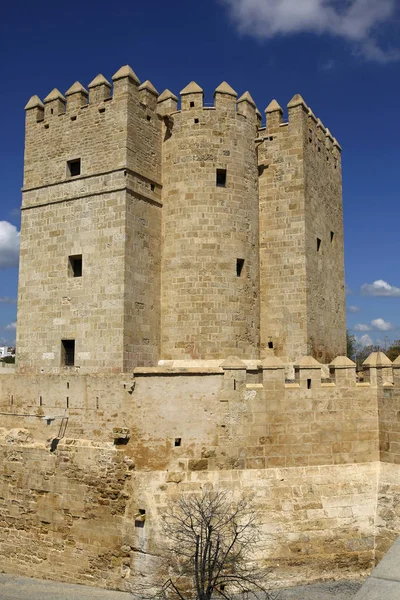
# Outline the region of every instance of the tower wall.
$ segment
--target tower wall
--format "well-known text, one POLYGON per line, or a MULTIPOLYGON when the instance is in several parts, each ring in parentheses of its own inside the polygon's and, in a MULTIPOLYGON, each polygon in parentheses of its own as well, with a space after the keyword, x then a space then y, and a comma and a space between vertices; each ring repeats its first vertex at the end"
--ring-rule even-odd
POLYGON ((259 151, 260 235, 260 283, 261 343, 262 353, 272 343, 277 355, 291 362, 303 354, 310 354, 319 360, 328 361, 337 355, 345 354, 345 302, 340 147, 323 126, 319 125, 300 96, 296 96, 289 104, 289 118, 287 123, 282 123, 282 111, 276 104, 267 115, 267 128, 260 130, 259 151))
POLYGON ((346 328, 344 270, 344 250, 341 154, 340 146, 325 128, 312 114, 308 116, 304 157, 305 171, 305 188, 306 242, 305 247, 307 279, 307 307, 308 353, 323 362, 329 362, 336 356, 346 354, 346 328))
POLYGON ((160 169, 161 125, 154 108, 142 103, 134 73, 125 68, 114 76, 114 94, 110 97, 110 84, 99 85, 90 91, 89 104, 84 93, 67 94, 66 109, 63 97, 55 90, 46 98, 44 110, 27 107, 24 186, 23 191, 17 339, 19 371, 57 372, 64 367, 62 340, 75 340, 74 369, 83 373, 119 371, 157 362, 159 333, 160 191, 160 169), (82 276, 74 274, 70 257, 82 257, 82 276), (79 173, 71 171, 74 161, 80 160, 79 173))
POLYGON ((222 358, 232 354, 250 358, 257 357, 259 352, 258 257, 258 206, 257 167, 254 140, 256 125, 255 106, 246 116, 237 110, 235 92, 230 88, 227 93, 215 91, 215 107, 202 107, 202 93, 193 94, 197 101, 183 102, 183 110, 171 115, 166 126, 163 147, 163 240, 162 263, 162 332, 161 359, 222 358), (226 183, 218 185, 217 170, 226 170, 226 183))

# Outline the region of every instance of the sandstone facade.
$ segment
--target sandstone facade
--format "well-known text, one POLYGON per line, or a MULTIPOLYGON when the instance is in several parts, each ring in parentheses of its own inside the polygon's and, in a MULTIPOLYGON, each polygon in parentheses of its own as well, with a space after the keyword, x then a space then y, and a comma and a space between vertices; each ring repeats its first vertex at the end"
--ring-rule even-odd
POLYGON ((122 67, 113 77, 113 95, 110 83, 100 75, 89 84, 89 93, 78 81, 66 93, 66 98, 56 89, 46 97, 44 104, 35 95, 26 106, 26 133, 18 313, 18 372, 59 373, 65 365, 63 340, 74 343, 74 366, 82 373, 126 372, 137 366, 155 366, 159 360, 222 359, 232 355, 250 359, 264 358, 271 349, 283 360, 293 361, 306 354, 327 362, 345 353, 345 323, 340 146, 298 95, 288 104, 288 122, 282 122, 282 110, 274 100, 267 109, 267 127, 260 127, 260 115, 248 91, 240 97, 225 81, 215 90, 213 107, 204 104, 204 92, 194 81, 182 90, 180 111, 177 97, 167 90, 159 95, 149 80, 141 84, 130 67, 122 67))
POLYGON ((194 81, 182 90, 180 111, 177 97, 168 90, 159 95, 149 80, 141 84, 132 69, 123 66, 113 77, 113 86, 101 75, 92 80, 88 92, 77 82, 63 95, 55 89, 44 101, 33 96, 26 107, 26 135, 17 338, 17 367, 0 369, 0 570, 129 590, 137 577, 147 577, 157 564, 160 516, 168 500, 184 492, 198 492, 206 485, 235 494, 253 492, 267 541, 259 560, 272 568, 276 585, 357 576, 368 572, 399 532, 400 396, 400 362, 375 353, 366 361, 362 377, 356 375, 354 363, 345 357, 345 335, 340 146, 298 95, 288 104, 288 123, 275 100, 268 107, 266 128, 248 91, 240 97, 225 81, 215 90, 213 107, 204 103, 203 91, 194 81))

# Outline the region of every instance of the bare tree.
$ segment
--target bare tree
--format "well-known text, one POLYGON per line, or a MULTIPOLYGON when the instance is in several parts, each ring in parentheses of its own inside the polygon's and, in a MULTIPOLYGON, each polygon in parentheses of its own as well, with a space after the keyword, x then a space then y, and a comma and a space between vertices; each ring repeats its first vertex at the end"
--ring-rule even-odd
POLYGON ((182 495, 174 504, 170 504, 165 514, 163 531, 168 552, 164 554, 163 567, 159 574, 163 579, 157 590, 149 595, 142 593, 141 597, 175 600, 210 600, 217 597, 226 599, 251 598, 263 600, 273 599, 268 587, 269 569, 262 569, 257 564, 256 557, 260 547, 260 528, 256 511, 248 499, 242 498, 235 500, 225 492, 215 492, 205 491, 200 496, 193 493, 182 495))

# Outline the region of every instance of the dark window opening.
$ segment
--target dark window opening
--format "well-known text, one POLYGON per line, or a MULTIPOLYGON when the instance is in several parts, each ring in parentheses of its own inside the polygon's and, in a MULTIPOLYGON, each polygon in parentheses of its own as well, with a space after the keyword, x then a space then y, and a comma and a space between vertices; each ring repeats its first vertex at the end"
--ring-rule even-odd
POLYGON ((151 122, 149 121, 151 121, 151 116, 149 115, 147 115, 147 121, 151 122))
POLYGON ((226 169, 217 169, 216 174, 216 185, 220 187, 225 187, 226 185, 226 177, 227 173, 226 169))
POLYGON ((76 160, 67 161, 67 170, 68 176, 73 177, 79 176, 81 173, 81 159, 74 159, 76 160))
POLYGON ((75 278, 78 277, 82 277, 82 255, 77 255, 73 256, 69 256, 69 268, 70 276, 75 278))
POLYGON ((98 411, 99 407, 99 397, 96 397, 96 408, 98 411))
POLYGON ((330 239, 331 243, 333 243, 335 234, 334 233, 332 230, 330 233, 330 239))
POLYGON ((321 152, 321 148, 319 146, 318 148, 318 152, 321 152))
POLYGON ((67 382, 67 389, 69 389, 69 382, 67 382))
POLYGON ((129 438, 127 437, 123 438, 115 438, 114 441, 114 445, 117 446, 123 446, 128 444, 129 440, 129 438))
POLYGON ((181 445, 181 438, 175 438, 174 445, 176 447, 180 447, 181 445))
POLYGON ((312 143, 312 139, 313 138, 309 137, 309 143, 312 143))
POLYGON ((13 395, 10 395, 10 404, 12 407, 14 400, 13 395))
POLYGON ((317 238, 317 252, 319 252, 321 247, 321 239, 319 238, 317 238))
POLYGON ((105 112, 105 108, 103 107, 98 109, 99 111, 99 113, 104 113, 105 112))
POLYGON ((240 258, 237 258, 236 265, 236 271, 237 277, 241 277, 243 270, 245 260, 240 258))
POLYGON ((312 384, 312 380, 311 379, 307 379, 307 389, 311 389, 312 384))
POLYGON ((44 127, 45 129, 49 129, 49 124, 45 124, 44 127))
POLYGON ((54 110, 52 107, 50 111, 52 115, 53 113, 54 115, 54 110))
POLYGON ((220 584, 219 589, 221 590, 219 591, 224 591, 225 589, 225 584, 220 584))
POLYGON ((69 397, 66 397, 66 408, 69 408, 69 397))
POLYGON ((151 184, 151 191, 154 191, 155 189, 155 185, 153 184, 151 184))
POLYGON ((194 101, 191 101, 190 104, 190 108, 194 108, 195 104, 194 101))
POLYGON ((40 396, 39 399, 39 405, 42 406, 43 404, 42 396, 40 396))
POLYGON ((61 340, 62 350, 62 364, 66 366, 74 366, 75 362, 75 340, 61 340))
POLYGON ((144 527, 146 511, 143 509, 139 509, 139 514, 136 516, 135 521, 135 527, 143 528, 144 527))
POLYGON ((268 344, 268 348, 273 349, 274 347, 274 345, 272 341, 269 341, 268 344))
POLYGON ((71 119, 71 121, 74 121, 78 118, 76 116, 72 116, 71 119))
POLYGON ((197 118, 195 118, 194 121, 195 124, 198 124, 199 123, 199 119, 197 118))

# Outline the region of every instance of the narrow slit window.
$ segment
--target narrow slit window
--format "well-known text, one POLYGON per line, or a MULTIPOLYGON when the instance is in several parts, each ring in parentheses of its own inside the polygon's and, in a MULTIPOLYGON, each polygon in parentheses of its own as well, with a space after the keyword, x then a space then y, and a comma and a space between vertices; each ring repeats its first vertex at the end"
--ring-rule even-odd
POLYGON ((307 379, 307 389, 311 389, 312 384, 312 380, 311 379, 307 379))
POLYGON ((334 241, 334 239, 335 235, 333 231, 331 231, 330 234, 330 240, 332 244, 334 241))
POLYGON ((227 173, 226 169, 217 169, 216 174, 216 185, 219 187, 226 187, 226 181, 227 173))
POLYGON ((67 175, 70 177, 75 177, 80 175, 81 173, 81 159, 73 159, 75 160, 67 161, 67 175))
POLYGON ((321 239, 319 238, 317 238, 317 252, 319 252, 321 248, 321 239))
POLYGON ((61 347, 62 353, 62 364, 65 366, 74 366, 75 362, 75 340, 61 340, 62 349, 61 347))
POLYGON ((82 255, 75 255, 73 256, 69 256, 69 273, 70 277, 75 277, 73 278, 82 277, 82 255))
POLYGON ((243 272, 244 262, 245 262, 244 259, 241 258, 237 258, 236 263, 236 271, 237 277, 241 277, 243 272))

